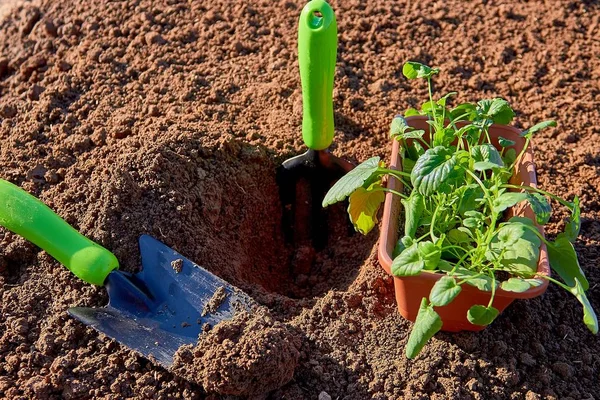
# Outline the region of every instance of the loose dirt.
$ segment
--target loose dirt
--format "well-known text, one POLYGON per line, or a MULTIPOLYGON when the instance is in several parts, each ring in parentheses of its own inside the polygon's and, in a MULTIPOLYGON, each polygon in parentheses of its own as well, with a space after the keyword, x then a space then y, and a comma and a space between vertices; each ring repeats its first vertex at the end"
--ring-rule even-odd
MULTIPOLYGON (((136 271, 140 264, 137 240, 141 234, 151 234, 182 254, 247 292, 271 311, 273 325, 258 323, 260 342, 247 341, 244 332, 253 322, 215 327, 203 336, 215 342, 214 359, 201 352, 173 375, 67 316, 69 306, 103 306, 108 301, 104 289, 83 283, 39 249, 5 230, 0 230, 0 395, 10 398, 221 398, 212 392, 245 394, 271 390, 267 398, 314 399, 323 391, 335 398, 477 399, 600 398, 600 340, 583 327, 580 307, 572 296, 552 287, 540 298, 514 303, 483 333, 438 334, 415 361, 405 360, 403 352, 411 324, 397 314, 391 279, 385 275, 376 260, 377 231, 365 237, 348 234, 343 207, 333 208, 329 247, 321 253, 293 252, 283 242, 275 170, 281 161, 303 150, 301 135, 301 96, 296 50, 296 28, 302 2, 276 1, 62 1, 37 0, 17 5, 0 19, 0 175, 39 197, 75 227, 116 254, 124 270, 136 271), (255 379, 268 369, 238 369, 240 361, 256 356, 256 365, 271 369, 285 359, 291 362, 261 386, 255 379), (230 333, 250 350, 237 358, 219 337, 230 333), (265 362, 267 344, 274 344, 276 363, 265 362), (233 372, 230 378, 211 375, 218 367, 233 372)), ((600 9, 595 1, 564 1, 508 3, 423 0, 419 2, 331 2, 338 19, 339 43, 334 96, 336 136, 332 151, 356 163, 374 155, 389 159, 388 127, 392 116, 426 98, 425 86, 407 82, 401 75, 402 62, 412 59, 440 67, 443 73, 436 81, 437 93, 458 90, 461 101, 502 95, 517 109, 517 125, 524 127, 551 117, 561 125, 538 135, 534 140, 540 186, 564 197, 581 196, 583 225, 576 247, 590 282, 592 306, 600 310, 600 145, 598 124, 600 104, 600 9)), ((549 231, 551 237, 564 221, 565 213, 555 212, 549 231)))
POLYGON ((172 369, 175 374, 186 378, 201 385, 207 391, 226 395, 247 396, 262 395, 280 387, 292 379, 299 357, 300 340, 286 325, 273 319, 267 310, 263 308, 253 313, 239 313, 232 320, 218 324, 208 333, 201 335, 197 346, 183 346, 176 354, 172 369))
POLYGON ((227 293, 224 287, 222 286, 216 290, 211 298, 206 304, 203 309, 201 316, 204 316, 210 313, 214 313, 219 307, 227 297, 227 293))

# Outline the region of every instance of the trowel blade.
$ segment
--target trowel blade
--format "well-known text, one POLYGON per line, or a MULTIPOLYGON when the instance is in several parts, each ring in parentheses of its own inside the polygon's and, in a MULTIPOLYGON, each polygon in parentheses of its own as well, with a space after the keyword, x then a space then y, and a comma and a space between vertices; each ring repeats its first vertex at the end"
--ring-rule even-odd
POLYGON ((142 263, 142 270, 135 274, 118 271, 111 272, 105 282, 109 297, 109 304, 103 308, 87 308, 77 307, 69 309, 69 313, 75 318, 134 350, 168 368, 172 364, 174 354, 182 344, 195 344, 205 324, 212 326, 224 320, 230 319, 239 311, 249 311, 256 305, 252 298, 227 282, 187 259, 159 241, 144 234, 139 240, 142 263), (217 302, 213 298, 216 292, 222 293, 217 302))

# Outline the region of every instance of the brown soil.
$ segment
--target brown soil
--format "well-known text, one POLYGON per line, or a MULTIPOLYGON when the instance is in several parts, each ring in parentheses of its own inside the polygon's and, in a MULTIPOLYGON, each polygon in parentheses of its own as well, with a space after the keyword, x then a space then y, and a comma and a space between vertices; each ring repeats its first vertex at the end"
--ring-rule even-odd
MULTIPOLYGON (((0 20, 0 175, 38 196, 83 233, 115 252, 125 270, 139 269, 137 238, 146 232, 240 288, 271 310, 274 319, 288 325, 300 342, 298 363, 291 381, 267 395, 271 398, 316 398, 323 390, 336 399, 433 398, 530 398, 600 398, 600 340, 584 328, 577 300, 555 287, 540 298, 515 303, 482 333, 438 334, 415 361, 405 360, 403 351, 411 324, 396 313, 391 279, 384 274, 375 259, 376 231, 365 237, 348 235, 341 208, 335 209, 329 247, 321 253, 291 252, 282 241, 275 169, 282 160, 303 150, 301 135, 301 97, 296 51, 296 26, 302 3, 283 1, 124 1, 120 2, 36 0, 17 6, 0 20)), ((411 58, 442 68, 437 91, 459 90, 462 101, 501 95, 518 111, 517 125, 525 126, 554 117, 561 125, 535 137, 536 158, 541 186, 564 197, 580 196, 583 208, 582 232, 576 247, 591 285, 590 302, 600 310, 600 158, 599 121, 600 97, 600 8, 592 0, 508 3, 423 0, 419 2, 332 2, 339 24, 339 47, 334 96, 336 131, 333 153, 358 162, 374 155, 389 158, 387 129, 393 115, 425 98, 424 86, 407 82, 401 75, 402 62, 411 58)), ((0 395, 9 398, 202 398, 224 380, 197 375, 191 382, 162 369, 67 316, 69 306, 105 306, 106 290, 83 283, 38 248, 0 229, 0 395)), ((549 232, 552 236, 563 221, 564 213, 555 212, 549 232)), ((234 367, 239 360, 220 356, 211 362, 234 367)), ((239 393, 255 384, 226 389, 239 393)))
POLYGON ((238 313, 232 320, 218 324, 213 330, 201 336, 196 346, 182 346, 176 354, 172 369, 174 373, 200 385, 207 391, 226 395, 247 396, 261 395, 278 388, 292 380, 299 356, 300 339, 284 324, 277 321, 263 308, 252 314, 238 313))
POLYGON ((219 307, 227 297, 227 293, 224 287, 222 286, 216 290, 211 298, 206 304, 203 309, 201 316, 204 316, 210 313, 214 313, 219 307))

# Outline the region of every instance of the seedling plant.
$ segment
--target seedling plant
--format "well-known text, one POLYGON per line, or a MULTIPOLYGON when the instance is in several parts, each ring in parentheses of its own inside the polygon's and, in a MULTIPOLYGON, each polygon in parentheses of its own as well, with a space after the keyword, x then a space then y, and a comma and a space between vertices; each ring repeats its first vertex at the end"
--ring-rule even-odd
POLYGON ((423 78, 427 81, 429 98, 417 109, 408 109, 403 116, 396 116, 391 123, 390 136, 401 143, 402 170, 388 169, 378 156, 368 159, 338 181, 327 194, 323 202, 323 207, 349 198, 348 212, 355 229, 366 235, 377 224, 377 213, 387 191, 399 196, 403 207, 404 231, 393 252, 392 274, 399 277, 413 276, 423 273, 436 272, 445 274, 433 287, 428 297, 423 299, 406 347, 407 358, 414 358, 433 335, 442 328, 442 320, 434 308, 447 306, 460 294, 463 285, 471 285, 492 294, 489 303, 471 306, 466 317, 472 324, 486 326, 494 320, 500 312, 492 306, 497 289, 519 293, 542 284, 542 279, 552 282, 572 293, 583 306, 583 322, 594 335, 598 332, 598 319, 586 296, 589 284, 579 264, 573 244, 580 231, 580 207, 578 197, 569 202, 539 188, 508 183, 534 134, 542 129, 556 125, 555 121, 544 121, 522 132, 524 147, 517 154, 514 141, 500 137, 498 148, 492 144, 489 129, 494 124, 509 125, 515 116, 508 102, 501 98, 487 99, 474 103, 463 103, 451 108, 449 102, 455 91, 434 100, 431 78, 440 70, 415 62, 407 62, 403 67, 403 75, 409 79, 423 78), (570 217, 561 233, 552 241, 545 238, 536 225, 544 226, 550 220, 552 209, 550 198, 570 211, 570 217), (551 267, 561 280, 536 272, 542 242, 546 244, 551 267), (504 218, 505 211, 521 202, 528 202, 535 215, 535 221, 524 217, 504 218), (427 138, 425 131, 411 128, 404 117, 416 115, 427 116, 431 134, 427 138), (387 188, 383 181, 390 176, 403 182, 402 192, 387 188))

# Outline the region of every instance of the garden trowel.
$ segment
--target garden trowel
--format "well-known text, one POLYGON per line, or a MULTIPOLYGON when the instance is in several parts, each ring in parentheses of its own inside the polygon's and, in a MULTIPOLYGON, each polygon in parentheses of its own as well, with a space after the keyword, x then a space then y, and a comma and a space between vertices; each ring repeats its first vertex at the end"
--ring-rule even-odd
POLYGON ((251 309, 254 305, 253 300, 243 292, 182 256, 157 240, 147 235, 141 236, 139 240, 142 268, 138 273, 132 274, 118 270, 119 264, 117 258, 108 250, 83 236, 39 200, 18 187, 4 180, 0 180, 0 225, 32 242, 47 252, 85 282, 106 287, 109 297, 109 304, 103 308, 72 307, 67 311, 77 319, 165 367, 172 365, 174 354, 181 345, 195 344, 205 324, 214 325, 223 320, 232 318, 237 311, 251 309))
POLYGON ((308 151, 283 162, 277 172, 277 177, 283 210, 283 231, 288 242, 298 242, 299 232, 307 224, 313 247, 317 250, 321 250, 327 242, 327 227, 322 202, 332 183, 353 168, 352 164, 331 154, 327 150, 334 138, 333 85, 335 71, 337 47, 337 27, 334 12, 328 3, 323 0, 311 0, 302 10, 299 21, 298 36, 298 56, 302 87, 303 109, 302 134, 308 151), (308 200, 303 199, 297 188, 302 179, 310 184, 308 200))

